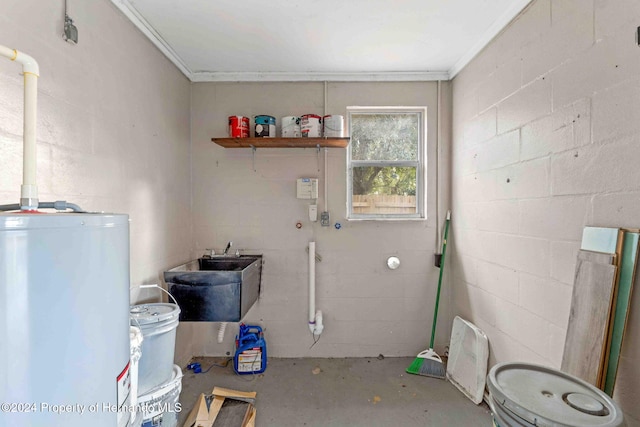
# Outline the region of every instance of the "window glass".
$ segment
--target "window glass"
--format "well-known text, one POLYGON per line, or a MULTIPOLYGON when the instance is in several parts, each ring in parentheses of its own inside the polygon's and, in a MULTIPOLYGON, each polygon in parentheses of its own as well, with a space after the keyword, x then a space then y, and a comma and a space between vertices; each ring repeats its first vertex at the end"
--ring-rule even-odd
POLYGON ((418 156, 419 134, 419 114, 394 113, 390 114, 351 114, 351 152, 353 160, 417 160, 418 156))
POLYGON ((348 116, 351 139, 348 158, 348 214, 350 219, 373 219, 424 218, 425 185, 424 172, 425 157, 424 152, 424 144, 426 109, 422 107, 349 107, 348 116))

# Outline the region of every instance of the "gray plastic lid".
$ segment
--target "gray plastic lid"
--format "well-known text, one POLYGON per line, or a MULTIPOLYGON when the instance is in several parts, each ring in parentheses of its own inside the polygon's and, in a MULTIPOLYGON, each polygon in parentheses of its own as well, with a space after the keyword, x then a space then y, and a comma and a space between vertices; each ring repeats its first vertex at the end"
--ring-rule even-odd
POLYGON ((147 304, 135 305, 130 307, 130 315, 132 320, 131 325, 146 325, 168 321, 177 320, 179 316, 180 310, 177 305, 168 303, 151 303, 147 304))
POLYGON ((494 366, 487 377, 487 384, 492 398, 496 404, 535 426, 580 427, 596 426, 601 427, 618 427, 624 425, 622 411, 605 393, 584 381, 563 372, 542 366, 522 363, 502 363, 494 366))

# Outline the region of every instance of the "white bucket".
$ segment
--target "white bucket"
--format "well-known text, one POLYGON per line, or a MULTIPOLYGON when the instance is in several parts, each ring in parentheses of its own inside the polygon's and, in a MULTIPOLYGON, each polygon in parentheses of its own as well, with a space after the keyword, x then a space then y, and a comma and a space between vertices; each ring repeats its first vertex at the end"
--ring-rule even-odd
POLYGON ((622 412, 615 402, 603 392, 584 381, 563 372, 542 366, 522 363, 501 363, 493 367, 487 377, 487 384, 490 392, 489 403, 492 410, 494 425, 498 427, 523 427, 546 426, 581 427, 593 426, 604 427, 620 427, 625 425, 622 412))
POLYGON ((172 375, 175 347, 176 329, 178 325, 180 310, 176 304, 162 303, 134 305, 130 308, 131 319, 131 325, 139 327, 144 337, 142 344, 142 354, 139 362, 138 373, 138 391, 140 395, 168 381, 172 375))
POLYGON ((172 375, 170 380, 146 394, 139 396, 138 406, 143 415, 143 419, 141 427, 176 427, 178 420, 178 414, 183 409, 178 402, 182 387, 182 372, 179 366, 173 364, 172 375))
MULTIPOLYGON (((143 415, 142 411, 136 411, 135 414, 135 418, 132 418, 130 421, 129 427, 140 427, 142 423, 143 419, 143 415)), ((133 416, 133 411, 132 414, 133 416)))
POLYGON ((323 117, 323 137, 344 137, 344 117, 341 115, 328 115, 323 117))
POLYGON ((301 137, 300 117, 294 116, 286 116, 281 119, 281 133, 282 137, 289 138, 296 138, 301 137))
POLYGON ((308 137, 321 137, 322 128, 321 127, 321 117, 317 115, 311 114, 301 116, 301 135, 303 138, 308 137))
POLYGON ((139 363, 142 353, 142 348, 143 336, 140 328, 134 326, 130 326, 130 374, 131 382, 130 401, 132 409, 131 414, 131 425, 134 426, 141 424, 138 421, 136 425, 137 412, 136 409, 137 405, 138 391, 138 369, 139 363))

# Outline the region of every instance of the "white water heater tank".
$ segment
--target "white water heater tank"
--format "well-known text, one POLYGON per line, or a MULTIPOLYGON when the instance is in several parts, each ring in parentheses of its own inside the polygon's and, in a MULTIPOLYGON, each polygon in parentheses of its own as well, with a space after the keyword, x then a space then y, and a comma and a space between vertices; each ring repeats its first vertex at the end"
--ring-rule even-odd
POLYGON ((0 213, 0 402, 3 406, 0 415, 0 427, 60 426, 127 427, 130 419, 129 336, 129 226, 127 215, 64 213, 0 213))

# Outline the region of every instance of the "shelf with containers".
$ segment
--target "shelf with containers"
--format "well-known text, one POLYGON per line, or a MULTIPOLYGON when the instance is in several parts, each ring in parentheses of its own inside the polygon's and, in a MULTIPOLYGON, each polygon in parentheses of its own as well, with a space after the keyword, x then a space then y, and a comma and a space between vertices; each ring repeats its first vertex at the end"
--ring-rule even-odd
POLYGON ((299 138, 275 137, 271 138, 259 137, 253 137, 251 138, 212 138, 211 141, 225 148, 317 148, 321 147, 336 148, 346 148, 350 141, 350 137, 321 137, 299 138))

